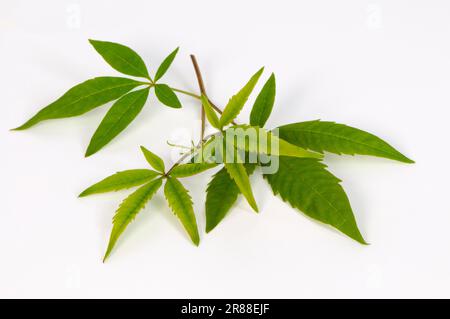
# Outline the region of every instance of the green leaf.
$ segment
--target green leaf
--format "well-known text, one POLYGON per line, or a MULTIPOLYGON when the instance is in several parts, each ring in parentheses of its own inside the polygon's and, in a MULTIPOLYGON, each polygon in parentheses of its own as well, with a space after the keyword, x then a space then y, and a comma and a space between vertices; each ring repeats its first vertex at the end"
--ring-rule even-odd
POLYGON ((207 97, 203 94, 202 93, 201 99, 203 108, 204 108, 206 116, 210 124, 214 127, 218 129, 220 129, 220 122, 218 117, 216 113, 213 109, 207 97))
POLYGON ((229 100, 226 106, 220 119, 220 126, 223 127, 231 123, 236 117, 239 114, 255 86, 264 69, 265 68, 261 68, 258 72, 256 72, 242 89, 235 95, 229 100))
POLYGON ((158 81, 166 72, 172 63, 179 49, 178 46, 174 51, 167 56, 161 64, 158 69, 155 76, 154 82, 158 81))
POLYGON ((129 188, 141 185, 159 176, 157 172, 151 170, 145 169, 135 169, 131 170, 122 171, 108 177, 84 190, 78 197, 84 197, 89 195, 102 193, 115 191, 129 188))
POLYGON ((230 143, 225 143, 226 155, 224 161, 224 165, 227 171, 230 176, 234 181, 238 187, 241 192, 244 196, 251 207, 258 213, 258 208, 252 191, 250 181, 243 163, 240 162, 239 158, 239 154, 235 153, 233 148, 228 144, 230 143))
POLYGON ((23 125, 14 130, 24 130, 44 120, 72 117, 81 115, 95 108, 120 97, 134 88, 144 83, 135 81, 130 79, 117 77, 98 77, 86 81, 73 87, 57 100, 41 110, 23 125))
POLYGON ((164 84, 156 84, 155 87, 155 93, 159 101, 167 106, 174 108, 181 108, 182 106, 176 94, 175 93, 168 85, 164 84))
POLYGON ((343 189, 340 184, 340 180, 326 170, 326 166, 317 160, 304 158, 280 157, 279 168, 277 173, 264 176, 268 181, 275 195, 279 193, 283 200, 288 202, 295 208, 297 208, 310 217, 324 223, 334 227, 353 239, 363 244, 366 244, 358 228, 348 199, 343 189))
POLYGON ((147 99, 149 91, 149 88, 139 90, 129 93, 120 98, 110 109, 105 116, 94 134, 91 140, 85 155, 87 157, 97 152, 125 129, 136 117, 142 109, 147 99))
POLYGON ((276 83, 274 74, 272 73, 260 92, 256 99, 251 112, 250 117, 250 125, 255 126, 264 127, 264 126, 270 115, 274 105, 276 90, 276 83))
POLYGON ((279 133, 280 137, 293 144, 319 152, 325 151, 340 154, 348 154, 352 155, 356 154, 369 155, 391 159, 406 163, 415 163, 399 152, 390 145, 381 139, 367 132, 341 124, 317 120, 311 121, 295 123, 279 127, 279 133))
MULTIPOLYGON (((206 210, 206 231, 207 233, 214 229, 223 219, 236 201, 238 196, 241 192, 236 184, 230 176, 225 168, 223 168, 214 175, 208 186, 205 206, 206 210)), ((244 164, 248 176, 251 175, 256 168, 256 164, 244 164)))
POLYGON ((149 164, 156 170, 159 172, 164 173, 165 169, 164 161, 158 156, 147 149, 144 146, 140 146, 142 153, 143 151, 144 156, 149 164))
POLYGON ((95 49, 104 59, 109 65, 118 71, 124 74, 150 79, 145 63, 139 55, 129 47, 116 43, 103 41, 93 40, 89 40, 95 49))
POLYGON ((181 164, 174 167, 170 174, 170 176, 179 178, 192 176, 200 173, 212 168, 216 167, 218 165, 215 163, 209 163, 206 162, 202 163, 193 163, 181 164))
POLYGON ((121 204, 116 213, 113 219, 113 228, 110 237, 109 242, 103 261, 107 259, 115 245, 118 239, 128 225, 135 217, 145 206, 148 201, 149 201, 162 185, 162 180, 163 179, 159 178, 141 187, 133 193, 126 198, 121 204))
POLYGON ((287 142, 262 128, 254 126, 242 125, 233 126, 226 130, 225 134, 228 140, 233 140, 236 148, 245 150, 246 151, 261 154, 280 156, 302 157, 317 158, 323 158, 322 154, 305 150, 305 149, 287 142))
POLYGON ((188 192, 180 182, 176 178, 168 177, 166 182, 164 190, 165 196, 167 200, 169 205, 174 213, 180 220, 190 237, 193 243, 198 246, 200 240, 197 225, 196 218, 193 209, 193 205, 192 200, 188 192))
MULTIPOLYGON (((324 157, 320 154, 308 151, 302 148, 295 145, 289 143, 282 139, 278 138, 278 139, 279 148, 278 155, 283 156, 298 157, 303 158, 301 157, 315 158, 320 159, 324 157)), ((276 139, 278 137, 272 136, 273 139, 276 139)))

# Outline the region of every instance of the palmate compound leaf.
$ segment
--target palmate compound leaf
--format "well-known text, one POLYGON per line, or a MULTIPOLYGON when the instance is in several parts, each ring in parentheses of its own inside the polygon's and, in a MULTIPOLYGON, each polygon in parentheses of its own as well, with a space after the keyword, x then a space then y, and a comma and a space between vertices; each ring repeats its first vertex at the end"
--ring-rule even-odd
POLYGON ((415 163, 399 152, 386 142, 376 136, 361 130, 341 124, 317 120, 290 124, 279 127, 279 136, 289 142, 296 145, 319 152, 325 151, 340 154, 348 154, 352 155, 356 154, 378 156, 406 163, 415 163))
POLYGON ((256 99, 251 111, 250 118, 250 125, 255 126, 263 127, 267 121, 272 111, 275 99, 276 90, 276 86, 275 75, 272 73, 260 92, 256 99))
POLYGON ((162 179, 158 178, 142 186, 137 190, 126 198, 121 204, 116 213, 113 219, 113 228, 111 233, 109 242, 103 261, 104 261, 108 258, 118 239, 128 225, 135 217, 145 206, 146 204, 153 196, 162 185, 162 179))
POLYGON ((240 112, 244 106, 260 77, 264 69, 265 68, 261 68, 258 72, 255 73, 241 90, 235 95, 231 97, 223 111, 222 115, 220 119, 220 126, 223 127, 231 123, 236 117, 240 112))
POLYGON ((142 109, 147 99, 149 92, 149 88, 134 91, 125 95, 115 102, 115 103, 106 114, 93 136, 87 149, 85 156, 87 157, 97 152, 123 131, 136 117, 142 109))
POLYGON ((95 49, 104 59, 109 65, 118 71, 124 74, 150 79, 146 66, 142 58, 134 51, 130 48, 126 46, 116 43, 104 41, 92 40, 88 40, 95 49))
POLYGON ((200 162, 202 163, 193 163, 181 164, 174 167, 170 173, 170 176, 178 178, 187 177, 195 175, 217 166, 217 165, 218 164, 214 163, 200 162))
POLYGON ((192 200, 188 192, 180 182, 176 178, 172 177, 168 177, 164 189, 164 193, 170 207, 174 213, 180 220, 192 241, 197 247, 200 241, 196 219, 193 208, 192 200))
POLYGON ((264 175, 271 187, 275 195, 279 194, 283 200, 289 202, 293 207, 298 209, 310 217, 324 223, 332 226, 353 239, 363 244, 366 244, 358 228, 348 199, 340 183, 340 180, 327 171, 324 164, 315 159, 286 157, 280 157, 278 172, 271 174, 264 175))
POLYGON ((134 169, 118 172, 110 176, 91 186, 82 192, 78 197, 83 197, 94 194, 116 191, 133 187, 141 185, 154 179, 158 176, 160 176, 160 174, 152 170, 146 169, 134 169))
POLYGON ((142 153, 143 151, 144 156, 149 164, 156 170, 159 172, 164 173, 165 171, 165 165, 163 160, 158 156, 143 146, 140 146, 142 153))
POLYGON ((165 84, 156 84, 155 87, 155 93, 159 101, 165 105, 174 108, 180 108, 182 107, 181 103, 178 98, 174 91, 167 85, 165 84))
MULTIPOLYGON (((241 193, 238 187, 225 168, 223 168, 213 176, 208 186, 205 206, 206 212, 206 231, 207 233, 214 229, 224 218, 237 199, 239 194, 241 193)), ((244 166, 249 177, 252 174, 256 168, 256 164, 245 163, 244 166)))
POLYGON ((158 69, 155 76, 154 82, 158 81, 166 72, 171 65, 179 49, 179 47, 176 48, 176 49, 167 56, 158 68, 158 69))
POLYGON ((66 118, 81 115, 97 107, 117 99, 131 90, 136 87, 145 84, 131 79, 117 77, 99 77, 85 81, 75 86, 68 91, 61 97, 46 107, 42 109, 34 116, 21 126, 14 130, 23 130, 33 126, 42 121, 52 119, 66 118))

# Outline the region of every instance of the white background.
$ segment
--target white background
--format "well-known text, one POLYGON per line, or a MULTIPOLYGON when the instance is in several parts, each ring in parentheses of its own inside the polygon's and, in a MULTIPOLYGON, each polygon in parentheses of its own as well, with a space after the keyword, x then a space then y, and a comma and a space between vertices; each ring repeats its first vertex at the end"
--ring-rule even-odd
MULTIPOLYGON (((450 274, 449 147, 448 143, 450 95, 450 3, 446 1, 259 1, 34 1, 2 0, 0 6, 0 68, 1 72, 0 161, 0 297, 157 297, 161 298, 230 297, 279 298, 326 297, 450 297, 450 274), (208 93, 221 106, 262 65, 277 75, 277 100, 268 127, 304 120, 319 119, 341 122, 375 133, 418 162, 414 166, 371 157, 327 156, 326 162, 333 173, 342 178, 362 233, 371 245, 365 247, 303 216, 276 197, 258 174, 252 178, 261 213, 255 215, 242 199, 216 230, 205 236, 204 192, 210 173, 184 180, 195 202, 202 241, 200 247, 193 247, 160 193, 128 228, 107 263, 100 262, 106 247, 114 211, 127 192, 78 199, 76 195, 87 186, 116 171, 147 166, 137 146, 145 145, 171 162, 171 152, 166 142, 185 130, 198 130, 199 104, 194 100, 182 96, 183 110, 175 110, 164 107, 152 96, 136 122, 101 152, 84 160, 84 150, 107 108, 102 107, 79 118, 49 121, 23 132, 8 132, 77 83, 98 75, 117 75, 88 44, 87 38, 115 41, 129 45, 145 58, 151 73, 168 53, 179 45, 181 50, 165 80, 172 85, 197 92, 197 85, 188 54, 195 53, 203 70, 208 93)), ((246 123, 250 106, 238 118, 246 123)))

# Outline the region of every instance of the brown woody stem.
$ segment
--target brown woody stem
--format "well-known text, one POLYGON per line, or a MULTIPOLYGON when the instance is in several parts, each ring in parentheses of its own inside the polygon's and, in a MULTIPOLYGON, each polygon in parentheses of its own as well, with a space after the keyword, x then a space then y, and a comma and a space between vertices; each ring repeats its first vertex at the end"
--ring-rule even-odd
MULTIPOLYGON (((201 93, 206 95, 206 94, 202 77, 200 69, 197 61, 195 56, 194 55, 190 55, 192 62, 194 66, 195 71, 198 81, 201 93), (202 90, 203 87, 203 92, 202 90)), ((220 114, 224 113, 223 112, 220 108, 215 105, 208 97, 208 100, 213 109, 217 111, 220 114)), ((234 121, 232 121, 233 126, 238 124, 234 121)), ((204 110, 202 106, 202 113, 204 117, 204 110)))
MULTIPOLYGON (((190 55, 194 68, 198 83, 201 94, 206 96, 206 92, 201 72, 197 61, 195 55, 190 55)), ((194 151, 201 147, 205 141, 211 137, 212 135, 205 138, 204 136, 205 130, 205 112, 202 104, 201 117, 201 136, 199 144, 195 147, 193 151, 194 151)), ((173 164, 173 166, 163 175, 167 177, 174 168, 182 163, 187 157, 194 152, 187 152, 179 158, 177 162, 173 164)), ((178 89, 172 88, 174 91, 191 96, 200 100, 200 96, 193 93, 178 89)), ((218 107, 208 98, 210 104, 220 115, 224 112, 218 107)), ((232 121, 232 125, 237 125, 236 122, 232 121)))
MULTIPOLYGON (((190 56, 196 75, 199 87, 201 94, 206 96, 206 91, 204 85, 203 79, 195 56, 191 54, 190 56)), ((205 111, 203 106, 202 104, 201 113, 201 138, 199 139, 203 140, 204 136, 205 128, 205 111)))

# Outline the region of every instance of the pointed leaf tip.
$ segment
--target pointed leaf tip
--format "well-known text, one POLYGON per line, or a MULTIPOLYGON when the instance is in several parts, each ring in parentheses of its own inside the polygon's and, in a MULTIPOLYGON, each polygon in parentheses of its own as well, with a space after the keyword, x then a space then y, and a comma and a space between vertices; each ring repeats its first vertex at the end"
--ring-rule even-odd
POLYGON ((413 164, 417 163, 413 160, 405 156, 405 157, 403 162, 407 164, 413 164))
POLYGON ((88 147, 88 148, 85 153, 84 156, 86 158, 87 158, 94 154, 93 150, 92 149, 88 147))
POLYGON ((158 156, 143 146, 140 146, 140 148, 146 159, 149 164, 156 170, 162 173, 166 172, 165 171, 165 165, 163 160, 158 156))
POLYGON ((305 122, 293 123, 279 127, 279 136, 288 142, 298 146, 322 153, 325 151, 337 154, 346 154, 353 155, 357 154, 381 157, 399 161, 405 163, 415 163, 413 161, 402 154, 389 144, 380 138, 370 133, 346 125, 333 122, 315 120, 305 122))
POLYGON ((272 111, 275 100, 276 90, 276 85, 275 76, 273 72, 264 85, 257 97, 254 103, 250 116, 250 124, 254 126, 264 127, 272 111))
POLYGON ((44 120, 57 119, 72 117, 78 116, 90 111, 97 107, 119 98, 136 87, 142 85, 142 83, 131 79, 118 77, 97 77, 81 83, 73 87, 58 99, 42 109, 26 122, 13 130, 23 130, 31 127, 44 120))
POLYGON ((79 198, 86 197, 87 196, 85 192, 86 191, 81 192, 77 197, 79 198))
POLYGON ((158 177, 158 179, 151 181, 140 188, 126 198, 121 204, 117 210, 113 220, 113 226, 105 255, 103 261, 107 259, 114 247, 118 239, 127 227, 136 216, 145 206, 147 204, 162 185, 162 179, 158 177))
POLYGON ((284 202, 289 202, 291 206, 298 209, 310 217, 333 227, 337 229, 354 240, 365 245, 367 244, 359 230, 348 198, 344 190, 340 184, 340 180, 329 172, 324 164, 315 159, 287 157, 281 156, 280 158, 278 171, 274 174, 268 174, 264 175, 273 190, 274 194, 279 194, 284 202))
POLYGON ((179 50, 179 47, 176 48, 176 49, 167 56, 158 68, 158 69, 155 76, 155 82, 159 80, 167 71, 171 65, 177 54, 179 50))
POLYGON ((231 123, 237 116, 241 111, 248 99, 259 79, 264 69, 263 66, 260 70, 255 73, 240 91, 231 97, 224 109, 222 115, 220 119, 220 126, 223 127, 231 123))
MULTIPOLYGON (((237 199, 240 193, 240 190, 225 168, 223 168, 215 174, 209 183, 206 191, 207 193, 205 205, 206 224, 205 231, 208 233, 212 231, 225 217, 237 199)), ((255 172, 256 164, 248 164, 244 164, 248 176, 255 172)))
MULTIPOLYGON (((239 159, 239 155, 237 152, 236 157, 238 158, 234 161, 228 163, 225 159, 224 166, 226 170, 230 176, 234 181, 238 187, 240 191, 244 196, 249 204, 255 212, 258 212, 258 207, 255 200, 248 175, 244 165, 239 159)), ((227 159, 234 159, 234 148, 226 142, 225 150, 227 159)))

